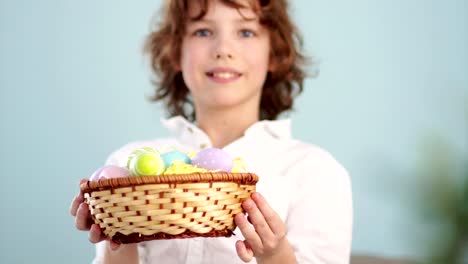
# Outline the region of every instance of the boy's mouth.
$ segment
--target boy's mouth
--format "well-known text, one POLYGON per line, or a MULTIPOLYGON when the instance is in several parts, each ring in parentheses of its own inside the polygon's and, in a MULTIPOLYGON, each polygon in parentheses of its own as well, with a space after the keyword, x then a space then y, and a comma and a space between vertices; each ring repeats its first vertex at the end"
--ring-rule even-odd
POLYGON ((218 68, 213 70, 206 73, 207 76, 211 79, 218 82, 227 82, 235 80, 241 76, 242 74, 234 70, 226 68, 218 68))
POLYGON ((230 72, 219 72, 215 73, 209 72, 206 74, 210 77, 214 77, 218 78, 227 79, 232 78, 239 75, 239 74, 234 73, 230 72))

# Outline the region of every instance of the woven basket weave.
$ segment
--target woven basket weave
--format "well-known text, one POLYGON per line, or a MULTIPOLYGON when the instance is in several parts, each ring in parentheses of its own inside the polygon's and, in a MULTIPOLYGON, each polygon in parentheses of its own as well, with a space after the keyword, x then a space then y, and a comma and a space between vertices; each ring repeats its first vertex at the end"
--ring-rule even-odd
POLYGON ((148 176, 108 179, 96 181, 88 181, 81 184, 80 189, 84 193, 86 202, 89 206, 92 217, 95 223, 99 225, 103 233, 113 241, 126 244, 156 239, 167 239, 178 238, 231 236, 235 227, 233 216, 242 211, 241 203, 255 191, 255 185, 258 180, 258 176, 252 173, 242 173, 211 172, 174 175, 148 176))

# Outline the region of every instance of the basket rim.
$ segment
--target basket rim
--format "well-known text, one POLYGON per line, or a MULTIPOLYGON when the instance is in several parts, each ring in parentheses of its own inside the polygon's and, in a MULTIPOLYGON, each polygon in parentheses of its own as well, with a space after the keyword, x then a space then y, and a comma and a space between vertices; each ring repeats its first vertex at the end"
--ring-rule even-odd
POLYGON ((91 192, 117 188, 126 187, 149 184, 167 184, 190 183, 219 182, 234 182, 246 185, 255 185, 259 179, 257 175, 253 173, 239 173, 217 172, 194 172, 196 173, 182 174, 161 175, 155 176, 140 176, 106 179, 102 179, 95 181, 86 180, 80 184, 80 189, 83 193, 87 193, 91 192))

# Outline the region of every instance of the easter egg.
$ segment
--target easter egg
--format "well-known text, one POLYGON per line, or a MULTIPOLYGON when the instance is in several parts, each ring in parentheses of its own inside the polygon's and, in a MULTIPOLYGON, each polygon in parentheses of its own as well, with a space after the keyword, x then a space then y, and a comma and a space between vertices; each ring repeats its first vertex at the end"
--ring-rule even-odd
POLYGON ((141 154, 149 152, 152 153, 158 153, 155 149, 148 147, 142 147, 144 148, 137 149, 132 152, 129 156, 127 162, 127 168, 131 169, 130 168, 130 163, 133 158, 141 154))
POLYGON ((244 162, 242 158, 235 158, 233 161, 233 167, 231 172, 236 173, 240 173, 247 172, 247 170, 244 164, 244 162))
POLYGON ((228 153, 221 149, 217 148, 209 148, 202 150, 195 155, 192 159, 192 165, 209 170, 219 170, 229 172, 231 172, 233 165, 233 160, 228 153))
POLYGON ((129 170, 123 167, 121 167, 113 165, 108 165, 101 167, 94 172, 90 178, 91 181, 96 181, 102 179, 121 178, 130 176, 130 174, 129 170))
POLYGON ((163 173, 165 169, 164 161, 158 153, 150 152, 144 152, 135 156, 130 160, 129 165, 129 169, 132 176, 153 175, 159 175, 163 173))
POLYGON ((181 161, 186 164, 190 164, 191 163, 191 159, 186 154, 179 151, 172 151, 164 153, 161 156, 164 162, 166 168, 168 168, 176 161, 181 161))

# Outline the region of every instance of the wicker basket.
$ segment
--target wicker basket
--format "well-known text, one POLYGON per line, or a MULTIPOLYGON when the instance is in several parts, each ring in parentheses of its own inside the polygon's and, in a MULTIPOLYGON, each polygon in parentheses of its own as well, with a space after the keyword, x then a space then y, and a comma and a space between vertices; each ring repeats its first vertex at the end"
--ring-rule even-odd
POLYGON ((231 236, 235 226, 233 216, 242 211, 241 203, 255 191, 255 185, 258 180, 258 176, 251 173, 236 173, 215 172, 211 173, 196 173, 175 175, 149 176, 108 179, 96 181, 88 181, 81 184, 80 189, 84 193, 86 202, 89 206, 92 217, 95 223, 99 225, 104 234, 114 241, 125 244, 157 239, 231 236))

